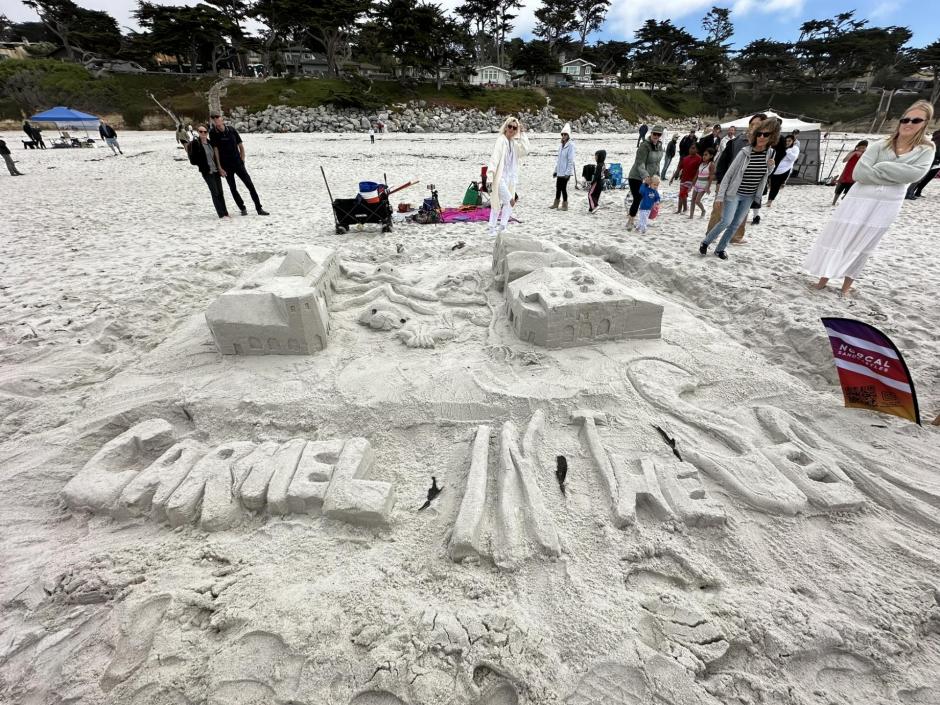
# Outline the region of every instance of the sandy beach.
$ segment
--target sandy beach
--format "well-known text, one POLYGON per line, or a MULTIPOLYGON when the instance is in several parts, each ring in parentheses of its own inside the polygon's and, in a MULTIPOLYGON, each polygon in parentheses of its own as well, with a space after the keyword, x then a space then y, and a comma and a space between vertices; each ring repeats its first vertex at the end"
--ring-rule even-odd
MULTIPOLYGON (((516 339, 490 272, 493 243, 483 224, 397 225, 337 235, 320 169, 325 168, 334 197, 353 197, 359 181, 422 182, 391 197, 418 205, 434 183, 444 206, 457 206, 491 151, 493 135, 362 135, 244 135, 248 169, 271 217, 239 216, 219 221, 202 178, 167 133, 121 132, 122 157, 105 149, 12 151, 24 178, 3 178, 0 291, 0 702, 21 705, 96 704, 509 705, 519 703, 718 705, 929 705, 940 702, 940 435, 930 423, 940 412, 940 264, 934 236, 940 182, 904 206, 849 298, 808 290, 802 260, 831 215, 832 188, 789 185, 725 261, 697 254, 707 219, 673 214, 678 184, 663 185, 663 210, 645 235, 625 232, 624 191, 603 192, 600 211, 588 214, 585 191, 572 191, 569 212, 551 210, 556 135, 532 135, 511 232, 552 242, 664 309, 661 339, 616 341, 552 351, 516 339), (370 479, 391 483, 396 501, 387 527, 365 527, 315 514, 245 512, 225 531, 71 510, 62 489, 104 445, 151 418, 168 422, 174 437, 214 446, 367 438, 375 456, 370 479), (335 248, 344 269, 326 350, 309 356, 222 357, 203 317, 210 303, 264 261, 296 244, 335 248), (901 348, 915 382, 925 426, 844 407, 821 316, 853 317, 878 326, 901 348), (618 526, 609 494, 575 410, 604 412, 598 438, 618 468, 696 483, 715 520, 697 523, 664 511, 655 492, 638 492, 635 521, 618 526), (361 325, 357 285, 381 270, 437 297, 409 310, 420 326, 446 332, 431 349, 407 347, 396 333, 361 325), (456 563, 450 551, 478 442, 490 450, 479 555, 456 563), (518 433, 530 474, 505 492, 500 449, 518 433), (558 455, 568 460, 564 493, 555 478, 558 455), (444 491, 422 511, 432 475, 444 491), (458 309, 441 304, 445 294, 467 299, 458 309), (656 427, 675 440, 679 460, 656 427)), ((601 147, 630 170, 636 135, 575 135, 578 169, 601 147)), ((843 140, 841 133, 829 143, 825 175, 843 140)))

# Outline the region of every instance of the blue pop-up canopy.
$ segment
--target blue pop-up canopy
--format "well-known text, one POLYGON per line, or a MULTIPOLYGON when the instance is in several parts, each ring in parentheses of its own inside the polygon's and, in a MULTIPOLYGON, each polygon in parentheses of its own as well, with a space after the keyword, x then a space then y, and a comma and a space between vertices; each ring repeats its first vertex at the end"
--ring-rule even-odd
POLYGON ((43 112, 32 116, 30 120, 41 122, 68 123, 75 123, 98 122, 100 118, 85 113, 62 106, 58 106, 43 112))
POLYGON ((57 128, 61 130, 73 126, 77 126, 83 128, 87 134, 88 127, 94 128, 99 121, 98 117, 91 115, 63 106, 57 106, 46 111, 32 116, 29 120, 37 122, 50 122, 55 124, 57 128))

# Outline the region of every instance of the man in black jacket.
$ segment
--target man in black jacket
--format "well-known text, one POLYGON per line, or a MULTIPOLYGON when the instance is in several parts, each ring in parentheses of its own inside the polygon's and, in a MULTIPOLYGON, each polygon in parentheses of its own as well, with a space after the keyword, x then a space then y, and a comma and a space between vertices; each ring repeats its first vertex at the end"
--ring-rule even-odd
POLYGON ((2 157, 6 164, 11 176, 23 175, 16 167, 11 155, 11 153, 4 140, 0 139, 0 157, 2 157))
POLYGON ((123 153, 117 141, 117 134, 113 127, 105 121, 101 119, 99 126, 99 135, 112 150, 112 154, 123 153))
POLYGON ((702 137, 697 144, 699 154, 703 154, 705 150, 710 148, 717 154, 719 145, 721 140, 721 128, 720 124, 715 124, 712 129, 711 133, 702 137))
POLYGON ((696 133, 693 128, 679 143, 679 157, 680 161, 688 155, 691 144, 696 144, 696 133))
POLYGON ((206 125, 199 125, 197 138, 191 141, 186 147, 190 162, 198 167, 208 187, 219 218, 225 218, 229 217, 223 193, 220 169, 216 160, 215 152, 208 139, 209 133, 206 125))
POLYGON ((233 197, 242 215, 247 215, 247 210, 243 200, 237 189, 235 175, 239 177, 248 190, 258 214, 265 216, 270 215, 263 208, 250 176, 245 168, 245 150, 239 134, 235 128, 225 125, 223 118, 218 114, 214 113, 210 116, 213 124, 209 134, 209 141, 214 149, 216 160, 221 176, 226 179, 233 197))

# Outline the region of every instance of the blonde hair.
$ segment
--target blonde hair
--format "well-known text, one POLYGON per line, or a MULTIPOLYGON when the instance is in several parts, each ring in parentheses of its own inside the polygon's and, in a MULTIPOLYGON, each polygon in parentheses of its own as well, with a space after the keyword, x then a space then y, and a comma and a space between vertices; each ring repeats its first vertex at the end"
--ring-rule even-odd
MULTIPOLYGON (((517 117, 513 116, 508 116, 500 128, 499 134, 505 137, 506 129, 511 123, 515 123, 519 127, 520 123, 517 117)), ((516 134, 519 135, 519 129, 517 129, 516 134)))
MULTIPOLYGON (((918 100, 906 109, 902 117, 915 110, 923 111, 926 116, 926 120, 911 139, 909 145, 912 149, 917 146, 927 146, 934 147, 933 143, 926 135, 929 125, 934 115, 934 109, 932 104, 925 100, 918 100)), ((900 122, 898 122, 895 131, 886 141, 886 146, 890 147, 896 154, 900 139, 900 122)))

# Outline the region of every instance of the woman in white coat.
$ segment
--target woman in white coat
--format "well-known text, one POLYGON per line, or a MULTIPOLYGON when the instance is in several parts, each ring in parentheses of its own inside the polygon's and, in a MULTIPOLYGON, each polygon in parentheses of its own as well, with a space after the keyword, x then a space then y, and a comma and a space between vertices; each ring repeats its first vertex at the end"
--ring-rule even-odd
POLYGON ((809 273, 820 278, 810 287, 823 290, 831 278, 844 277, 841 295, 847 294, 873 252, 901 209, 908 185, 922 179, 929 169, 934 155, 934 145, 926 137, 927 128, 934 114, 933 106, 928 101, 917 101, 905 112, 892 136, 883 141, 873 141, 855 166, 853 176, 856 184, 841 202, 806 258, 804 265, 809 273))
POLYGON ((489 224, 490 234, 495 234, 499 231, 505 230, 508 225, 516 199, 516 189, 521 162, 528 152, 529 144, 528 139, 519 120, 514 117, 509 117, 504 122, 497 137, 493 152, 488 163, 488 171, 493 177, 490 197, 491 209, 489 224))
POLYGON ((568 200, 567 185, 571 177, 575 175, 575 147, 570 137, 571 130, 570 123, 566 123, 561 132, 561 140, 553 176, 556 180, 556 193, 554 202, 550 209, 559 209, 559 203, 562 210, 568 210, 568 200))

